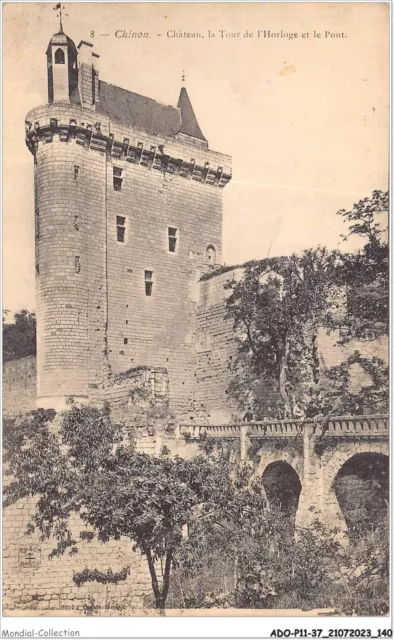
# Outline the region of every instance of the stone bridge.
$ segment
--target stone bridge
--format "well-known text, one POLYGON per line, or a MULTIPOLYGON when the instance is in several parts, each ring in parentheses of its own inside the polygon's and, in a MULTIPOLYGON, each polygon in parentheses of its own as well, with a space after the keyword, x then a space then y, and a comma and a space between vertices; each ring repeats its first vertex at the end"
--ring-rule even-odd
POLYGON ((256 472, 262 475, 268 501, 279 501, 281 506, 294 515, 297 523, 305 525, 317 516, 323 523, 350 531, 363 521, 372 526, 387 513, 389 494, 389 468, 388 464, 389 448, 388 415, 333 416, 320 422, 287 420, 211 426, 178 426, 177 437, 183 436, 190 443, 206 440, 231 451, 237 452, 241 460, 250 460, 254 463, 256 472))

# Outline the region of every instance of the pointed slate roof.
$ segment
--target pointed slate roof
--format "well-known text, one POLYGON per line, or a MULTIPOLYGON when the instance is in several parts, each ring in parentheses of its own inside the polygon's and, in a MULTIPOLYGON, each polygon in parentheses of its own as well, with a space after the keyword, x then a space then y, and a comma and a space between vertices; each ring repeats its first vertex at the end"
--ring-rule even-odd
MULTIPOLYGON (((168 137, 174 137, 179 133, 207 142, 200 128, 193 110, 186 88, 182 86, 177 107, 162 104, 152 99, 99 80, 99 98, 96 108, 97 112, 124 123, 151 133, 168 137)), ((76 95, 72 101, 77 101, 76 95)))
POLYGON ((162 104, 154 100, 99 80, 99 100, 96 106, 97 112, 124 123, 151 133, 170 137, 174 136, 178 133, 180 125, 180 113, 178 109, 172 106, 162 104))
POLYGON ((69 37, 65 34, 63 30, 59 30, 58 32, 53 35, 49 43, 46 52, 47 55, 50 50, 51 45, 57 45, 70 46, 76 53, 76 49, 74 41, 69 37))
POLYGON ((207 141, 200 128, 189 98, 186 88, 182 86, 177 106, 181 112, 181 126, 179 132, 204 141, 207 141))

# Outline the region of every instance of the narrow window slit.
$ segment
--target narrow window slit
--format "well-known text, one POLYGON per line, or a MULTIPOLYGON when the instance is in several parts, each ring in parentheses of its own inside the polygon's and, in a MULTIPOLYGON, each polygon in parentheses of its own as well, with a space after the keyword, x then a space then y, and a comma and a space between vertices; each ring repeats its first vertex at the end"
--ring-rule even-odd
POLYGON ((126 222, 126 218, 121 216, 117 216, 116 219, 117 242, 124 243, 125 241, 126 222))
POLYGON ((153 286, 153 271, 151 271, 145 270, 145 295, 148 296, 152 296, 153 286))
POLYGON ((176 228, 170 227, 168 229, 168 248, 169 252, 173 252, 175 253, 177 249, 178 231, 176 228))
POLYGON ((115 191, 121 191, 123 179, 122 176, 123 171, 121 168, 117 167, 113 167, 113 187, 115 191))

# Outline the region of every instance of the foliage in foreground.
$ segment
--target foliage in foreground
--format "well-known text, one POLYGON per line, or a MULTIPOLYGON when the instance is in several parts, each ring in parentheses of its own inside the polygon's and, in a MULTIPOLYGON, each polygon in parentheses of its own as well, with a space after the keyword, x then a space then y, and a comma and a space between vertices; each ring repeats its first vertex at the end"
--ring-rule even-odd
POLYGON ((297 528, 295 537, 290 531, 284 515, 270 511, 270 535, 256 536, 244 535, 242 561, 234 553, 234 548, 231 543, 206 535, 198 540, 192 535, 188 542, 190 555, 174 585, 174 606, 186 606, 194 608, 203 608, 296 609, 309 610, 319 608, 331 608, 341 615, 386 615, 389 610, 389 541, 388 522, 384 523, 381 528, 362 536, 346 548, 339 543, 336 531, 331 531, 316 521, 307 529, 297 528))
MULTIPOLYGON (((230 504, 239 509, 236 486, 232 481, 228 462, 199 456, 188 462, 180 458, 156 457, 136 452, 133 445, 125 439, 120 425, 112 422, 108 410, 103 412, 91 408, 72 406, 68 412, 56 417, 53 411, 35 410, 23 417, 7 421, 5 429, 5 460, 13 479, 5 488, 5 506, 28 496, 37 496, 38 500, 30 531, 37 527, 44 538, 54 537, 58 545, 51 554, 77 553, 80 540, 91 540, 95 538, 104 543, 112 539, 128 538, 147 560, 151 578, 156 608, 164 608, 169 588, 171 571, 176 562, 176 554, 182 540, 182 530, 200 520, 223 520, 230 504), (77 513, 88 528, 77 538, 71 530, 70 517, 77 513)), ((94 567, 76 575, 76 581, 105 580, 105 575, 94 567)))
MULTIPOLYGON (((57 545, 51 554, 77 553, 80 541, 97 539, 104 543, 112 539, 129 538, 133 548, 145 557, 150 571, 155 608, 165 608, 169 592, 172 606, 182 607, 299 608, 334 607, 341 613, 354 613, 358 615, 384 615, 388 606, 388 530, 378 531, 343 550, 334 534, 317 523, 311 528, 294 532, 294 522, 285 514, 267 505, 261 477, 256 479, 247 465, 239 467, 213 454, 199 456, 190 461, 139 454, 123 435, 121 427, 111 421, 108 411, 73 406, 60 417, 52 411, 37 410, 21 418, 6 421, 4 430, 5 460, 12 481, 5 487, 5 506, 31 495, 39 497, 30 531, 36 527, 44 538, 54 535, 57 545), (87 527, 77 538, 70 528, 71 515, 78 513, 87 527)), ((110 569, 82 567, 74 577, 76 584, 93 581, 103 584, 117 583, 128 578, 129 566, 115 573, 110 569)))

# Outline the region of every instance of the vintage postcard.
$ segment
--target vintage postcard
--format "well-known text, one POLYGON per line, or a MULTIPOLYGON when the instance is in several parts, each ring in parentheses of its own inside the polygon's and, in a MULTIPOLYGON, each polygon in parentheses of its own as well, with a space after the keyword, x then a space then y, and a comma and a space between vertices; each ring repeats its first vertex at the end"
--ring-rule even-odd
POLYGON ((385 3, 88 3, 8 2, 3 5, 3 524, 2 555, 3 623, 19 616, 63 617, 200 616, 339 617, 378 617, 380 637, 389 637, 389 285, 388 202, 389 136, 389 5, 385 3))

